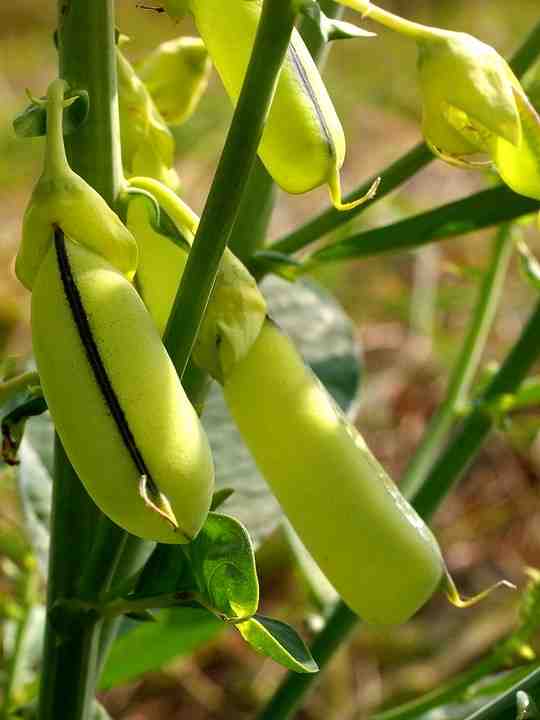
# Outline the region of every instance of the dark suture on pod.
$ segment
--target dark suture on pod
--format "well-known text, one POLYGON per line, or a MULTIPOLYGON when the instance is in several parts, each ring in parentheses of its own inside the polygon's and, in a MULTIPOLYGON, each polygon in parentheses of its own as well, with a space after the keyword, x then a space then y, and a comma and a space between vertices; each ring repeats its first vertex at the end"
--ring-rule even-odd
POLYGON ((141 453, 138 448, 124 413, 108 376, 92 333, 84 306, 72 272, 63 232, 59 227, 55 227, 54 234, 55 247, 60 277, 67 301, 69 306, 89 363, 94 376, 124 443, 135 465, 140 476, 146 476, 150 492, 157 496, 159 491, 149 472, 141 453))
POLYGON ((316 96, 310 83, 304 68, 294 45, 291 43, 288 50, 288 54, 291 60, 304 88, 310 99, 320 124, 322 130, 325 136, 331 157, 336 158, 336 153, 334 143, 323 113, 316 96))

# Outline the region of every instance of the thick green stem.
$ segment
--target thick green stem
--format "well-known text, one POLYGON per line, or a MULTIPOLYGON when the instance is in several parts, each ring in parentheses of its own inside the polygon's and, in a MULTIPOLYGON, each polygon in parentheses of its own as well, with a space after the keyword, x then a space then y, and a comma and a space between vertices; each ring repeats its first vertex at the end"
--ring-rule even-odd
POLYGON ((445 399, 431 419, 419 445, 405 471, 400 484, 400 489, 406 497, 412 497, 423 484, 424 480, 456 418, 456 413, 464 403, 474 376, 478 367, 500 298, 509 261, 512 254, 513 246, 511 228, 504 224, 493 241, 492 257, 484 276, 466 336, 449 379, 445 399))
POLYGON ((293 0, 265 0, 250 62, 225 145, 200 222, 166 330, 164 339, 180 377, 184 374, 213 286, 223 252, 231 234, 254 160, 281 65, 287 49, 295 18, 293 0))
POLYGON ((97 638, 96 627, 93 620, 85 622, 74 634, 58 629, 52 620, 51 610, 59 598, 74 596, 83 559, 90 553, 95 529, 100 513, 87 494, 68 461, 58 438, 56 438, 49 561, 47 604, 48 613, 45 634, 45 644, 40 689, 38 720, 54 720, 59 717, 69 717, 75 720, 87 720, 87 698, 93 694, 93 668, 95 645, 97 638))
MULTIPOLYGON (((72 720, 87 720, 94 695, 96 665, 100 626, 92 614, 81 617, 76 624, 65 623, 51 611, 59 599, 75 597, 80 590, 80 571, 86 557, 96 557, 95 545, 96 527, 106 525, 105 539, 116 535, 116 544, 109 545, 107 557, 102 555, 102 564, 93 563, 93 577, 85 576, 84 589, 96 596, 105 589, 124 541, 123 533, 118 534, 111 523, 100 512, 87 494, 72 468, 57 437, 56 442, 47 606, 48 610, 38 715, 39 720, 57 720, 62 717, 72 720)), ((115 49, 113 0, 72 0, 68 3, 61 0, 59 4, 59 39, 60 74, 72 89, 87 90, 90 100, 89 116, 85 124, 75 133, 66 138, 66 147, 71 167, 82 176, 113 206, 117 196, 121 175, 118 113, 116 103, 115 49)))

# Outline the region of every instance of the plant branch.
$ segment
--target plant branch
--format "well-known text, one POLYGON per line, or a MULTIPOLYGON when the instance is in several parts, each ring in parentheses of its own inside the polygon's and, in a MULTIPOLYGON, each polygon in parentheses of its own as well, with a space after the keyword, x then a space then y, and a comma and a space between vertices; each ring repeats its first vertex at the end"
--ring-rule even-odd
POLYGON ((199 225, 166 330, 164 340, 180 377, 184 374, 213 286, 222 256, 235 222, 246 185, 252 167, 281 65, 288 46, 296 15, 292 0, 264 0, 263 7, 253 50, 247 72, 225 145, 199 225))
POLYGON ((475 194, 468 197, 382 227, 361 232, 335 244, 327 246, 309 256, 296 272, 303 274, 320 265, 383 254, 413 250, 426 244, 473 232, 516 219, 522 216, 540 210, 540 202, 517 194, 505 186, 499 186, 475 194))
POLYGON ((450 376, 444 400, 430 421, 414 454, 405 471, 400 483, 400 489, 406 497, 412 497, 423 484, 424 480, 456 418, 457 411, 465 403, 467 394, 478 367, 499 302, 506 273, 513 249, 513 241, 511 229, 508 225, 502 225, 493 241, 492 255, 482 281, 467 333, 450 376))

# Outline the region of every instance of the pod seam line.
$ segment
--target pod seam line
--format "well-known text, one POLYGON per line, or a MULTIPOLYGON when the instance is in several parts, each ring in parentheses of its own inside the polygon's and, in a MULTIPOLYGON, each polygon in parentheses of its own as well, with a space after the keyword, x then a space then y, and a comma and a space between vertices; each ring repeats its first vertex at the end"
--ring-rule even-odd
POLYGON ((72 272, 63 232, 59 227, 55 227, 54 236, 56 253, 60 276, 66 297, 69 306, 89 363, 97 383, 125 445, 140 475, 146 477, 151 492, 158 492, 157 486, 151 477, 141 453, 138 448, 136 442, 125 415, 108 376, 92 333, 84 306, 72 272))
POLYGON ((298 74, 304 88, 311 101, 323 132, 326 138, 327 144, 329 148, 331 157, 336 158, 336 152, 332 136, 323 113, 313 89, 310 83, 306 72, 303 66, 297 51, 292 41, 289 47, 289 53, 294 67, 298 74))

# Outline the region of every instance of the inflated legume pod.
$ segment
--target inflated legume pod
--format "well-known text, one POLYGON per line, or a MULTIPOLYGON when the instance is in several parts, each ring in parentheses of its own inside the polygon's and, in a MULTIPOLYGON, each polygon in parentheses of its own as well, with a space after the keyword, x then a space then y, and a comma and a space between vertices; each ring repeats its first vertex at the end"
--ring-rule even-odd
MULTIPOLYGON (((328 185, 333 204, 337 209, 350 209, 374 194, 375 184, 366 196, 348 204, 342 204, 339 172, 345 158, 345 141, 342 126, 317 68, 299 33, 294 29, 291 41, 279 78, 258 153, 271 176, 286 192, 303 193, 322 185, 328 185)), ((225 9, 222 0, 189 0, 189 8, 214 64, 232 101, 238 100, 254 42, 262 5, 261 0, 229 0, 225 9)))
POLYGON ((140 537, 165 543, 185 543, 194 538, 203 524, 210 506, 213 487, 213 464, 207 439, 196 413, 185 394, 155 326, 132 284, 103 258, 66 237, 56 229, 54 242, 41 265, 32 291, 32 332, 34 352, 44 394, 56 427, 69 458, 85 487, 101 510, 120 526, 140 537))
POLYGON ((405 622, 428 600, 439 584, 443 575, 443 560, 437 543, 430 530, 402 496, 356 430, 341 413, 312 372, 306 367, 289 339, 268 320, 248 355, 237 365, 224 382, 224 394, 229 408, 246 444, 302 541, 345 602, 367 622, 383 625, 405 622))

